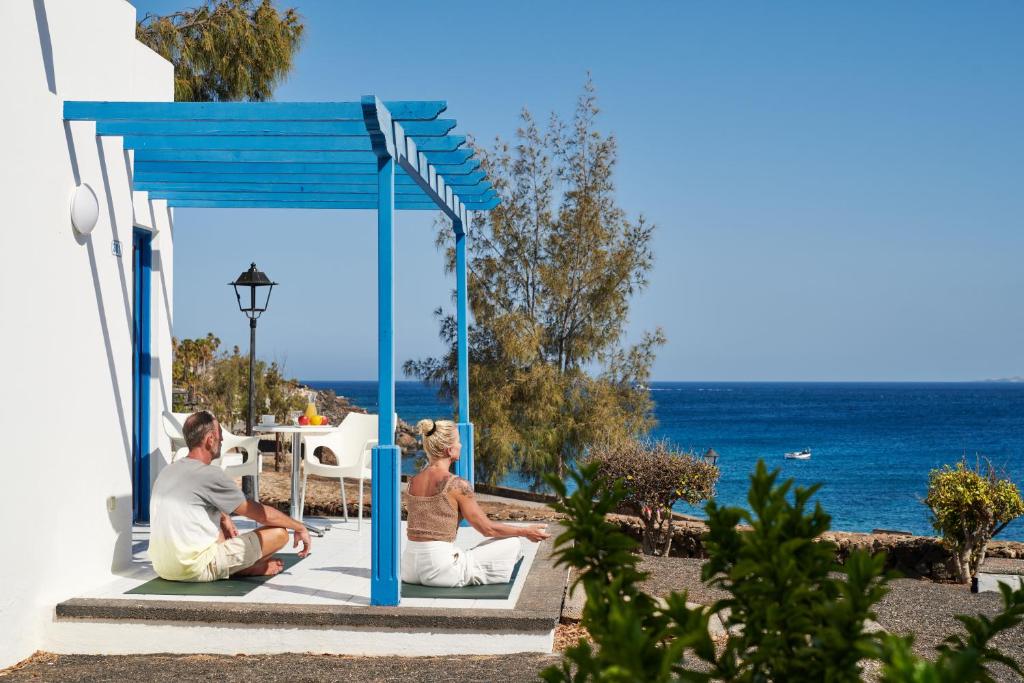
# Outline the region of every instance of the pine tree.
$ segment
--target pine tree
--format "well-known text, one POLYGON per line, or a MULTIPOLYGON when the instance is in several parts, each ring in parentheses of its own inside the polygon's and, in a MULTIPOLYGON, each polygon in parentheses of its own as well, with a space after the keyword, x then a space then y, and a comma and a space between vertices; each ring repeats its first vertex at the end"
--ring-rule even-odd
POLYGON ((263 101, 271 98, 274 90, 291 69, 293 56, 299 45, 304 27, 296 10, 290 7, 281 15, 269 0, 208 0, 202 6, 165 15, 148 14, 137 23, 136 38, 175 65, 175 101, 263 101))
MULTIPOLYGON (((596 130, 597 98, 589 78, 568 125, 554 115, 544 131, 525 109, 514 146, 498 140, 493 150, 479 150, 485 168, 503 201, 473 225, 468 250, 468 296, 474 319, 469 335, 473 422, 476 426, 476 475, 491 482, 514 469, 539 482, 543 472, 562 471, 591 443, 641 434, 653 426, 652 405, 646 386, 656 347, 665 342, 661 329, 645 335, 638 346, 622 348, 631 297, 645 287, 653 259, 651 240, 654 228, 641 217, 631 222, 615 200, 613 174, 617 153, 615 138, 596 130)), ((443 399, 456 398, 455 319, 439 310, 440 336, 450 349, 445 356, 405 362, 406 373, 436 384, 443 399)), ((448 245, 447 269, 455 269, 450 227, 442 226, 438 244, 448 245)))

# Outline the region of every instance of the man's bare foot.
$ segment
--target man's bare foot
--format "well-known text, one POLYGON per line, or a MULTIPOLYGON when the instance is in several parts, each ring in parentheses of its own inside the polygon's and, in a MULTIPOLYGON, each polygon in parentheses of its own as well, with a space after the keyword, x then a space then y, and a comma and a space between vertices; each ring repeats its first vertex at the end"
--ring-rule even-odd
POLYGON ((272 557, 268 557, 262 559, 253 565, 245 569, 235 573, 231 576, 272 576, 278 574, 283 571, 284 567, 283 563, 280 559, 272 557))

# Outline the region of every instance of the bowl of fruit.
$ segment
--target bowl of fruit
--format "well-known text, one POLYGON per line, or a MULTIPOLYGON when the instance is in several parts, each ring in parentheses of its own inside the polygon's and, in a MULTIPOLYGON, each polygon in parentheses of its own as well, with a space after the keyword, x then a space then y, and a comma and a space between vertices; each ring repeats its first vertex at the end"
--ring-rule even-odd
POLYGON ((325 427, 330 426, 328 418, 317 414, 316 408, 313 403, 309 403, 304 414, 299 416, 297 421, 299 426, 318 426, 325 427))

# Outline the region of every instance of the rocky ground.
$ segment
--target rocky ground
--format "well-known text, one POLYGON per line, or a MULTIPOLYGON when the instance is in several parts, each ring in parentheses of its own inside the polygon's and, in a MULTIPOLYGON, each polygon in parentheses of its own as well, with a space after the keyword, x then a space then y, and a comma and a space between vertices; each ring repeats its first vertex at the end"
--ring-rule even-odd
POLYGON ((531 654, 490 656, 403 658, 399 657, 355 657, 315 655, 233 656, 203 655, 98 656, 65 656, 39 654, 13 670, 0 672, 0 676, 11 681, 35 681, 102 682, 147 681, 173 683, 196 680, 214 680, 225 683, 256 683, 262 681, 310 682, 319 681, 351 681, 407 683, 413 681, 428 683, 455 681, 489 683, 496 681, 538 681, 539 671, 561 660, 557 655, 531 654))

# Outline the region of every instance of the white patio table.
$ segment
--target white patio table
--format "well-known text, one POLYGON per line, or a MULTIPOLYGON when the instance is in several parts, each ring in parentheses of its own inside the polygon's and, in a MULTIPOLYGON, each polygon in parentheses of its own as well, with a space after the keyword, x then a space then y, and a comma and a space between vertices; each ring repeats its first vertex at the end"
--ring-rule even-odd
MULTIPOLYGON (((301 434, 325 434, 338 430, 337 426, 312 426, 265 424, 261 423, 253 426, 253 432, 262 433, 274 433, 291 434, 292 442, 291 486, 290 491, 290 516, 298 521, 302 521, 303 510, 299 509, 300 492, 301 434)), ((305 523, 306 528, 315 535, 322 536, 324 530, 305 523)))

